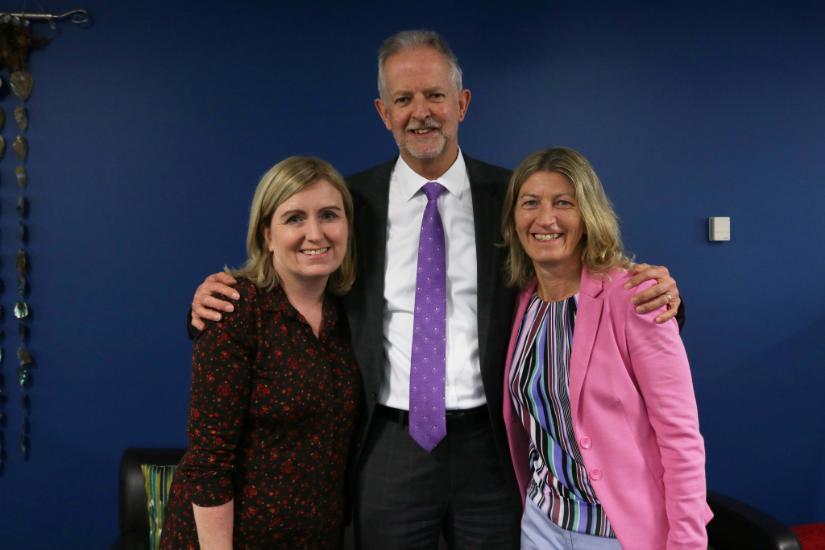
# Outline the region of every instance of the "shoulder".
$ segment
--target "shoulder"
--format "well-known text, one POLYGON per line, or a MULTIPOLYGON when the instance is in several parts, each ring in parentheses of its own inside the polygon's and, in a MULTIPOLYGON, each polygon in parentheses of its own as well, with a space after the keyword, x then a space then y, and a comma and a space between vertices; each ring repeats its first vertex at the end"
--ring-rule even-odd
POLYGON ((506 185, 511 175, 511 170, 476 159, 468 155, 464 154, 464 159, 468 174, 473 184, 483 184, 506 185))
POLYGON ((244 277, 239 277, 234 288, 238 291, 239 299, 231 301, 235 309, 231 312, 222 313, 222 320, 216 322, 208 321, 206 332, 212 332, 216 331, 221 332, 229 331, 249 325, 252 318, 257 307, 259 295, 265 291, 258 288, 252 281, 244 277))
POLYGON ((356 191, 370 185, 375 179, 388 181, 397 160, 397 157, 393 159, 354 174, 350 175, 345 178, 347 183, 350 188, 356 191))
POLYGON ((615 268, 602 273, 591 274, 595 278, 599 278, 603 281, 604 291, 613 295, 617 293, 624 292, 632 293, 632 291, 624 288, 624 284, 630 279, 632 275, 627 269, 619 268, 615 268))
POLYGON ((632 275, 625 269, 621 268, 617 268, 602 272, 587 272, 587 276, 590 280, 590 284, 600 286, 604 300, 614 305, 618 305, 626 308, 632 305, 630 301, 633 295, 643 288, 649 286, 648 282, 643 283, 640 287, 626 289, 624 285, 629 281, 632 275))
POLYGON ((236 303, 243 305, 247 305, 255 302, 259 294, 260 293, 265 292, 260 289, 249 279, 245 277, 239 277, 235 287, 240 296, 236 303))
POLYGON ((632 273, 623 268, 617 268, 604 273, 594 274, 587 274, 594 279, 601 281, 603 292, 604 301, 609 304, 610 310, 615 317, 620 316, 634 322, 637 321, 645 325, 656 325, 655 318, 665 310, 664 306, 648 313, 637 313, 631 300, 633 296, 655 285, 656 280, 648 280, 632 288, 625 288, 625 284, 632 278, 632 273))

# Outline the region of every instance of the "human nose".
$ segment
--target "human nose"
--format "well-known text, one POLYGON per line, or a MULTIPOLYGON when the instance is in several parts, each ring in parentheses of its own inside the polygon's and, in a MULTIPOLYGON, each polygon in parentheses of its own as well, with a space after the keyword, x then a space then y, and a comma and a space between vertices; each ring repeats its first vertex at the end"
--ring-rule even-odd
POLYGON ((309 219, 306 227, 307 229, 307 234, 306 236, 308 240, 316 241, 320 240, 323 236, 323 232, 321 224, 318 218, 313 217, 309 219))
POLYGON ((555 223, 557 219, 557 215, 555 209, 550 205, 541 205, 537 218, 537 221, 541 224, 547 226, 551 225, 555 223))
POLYGON ((412 116, 418 119, 423 120, 429 117, 431 113, 428 102, 426 100, 423 96, 416 96, 413 100, 413 107, 412 116))

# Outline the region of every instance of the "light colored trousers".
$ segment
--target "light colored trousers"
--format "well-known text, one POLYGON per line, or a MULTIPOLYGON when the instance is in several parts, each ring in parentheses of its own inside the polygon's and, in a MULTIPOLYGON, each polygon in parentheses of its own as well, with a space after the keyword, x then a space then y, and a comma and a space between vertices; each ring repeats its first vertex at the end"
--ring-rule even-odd
POLYGON ((621 550, 621 546, 617 539, 595 536, 573 532, 561 528, 551 521, 531 500, 527 497, 521 524, 521 550, 621 550))

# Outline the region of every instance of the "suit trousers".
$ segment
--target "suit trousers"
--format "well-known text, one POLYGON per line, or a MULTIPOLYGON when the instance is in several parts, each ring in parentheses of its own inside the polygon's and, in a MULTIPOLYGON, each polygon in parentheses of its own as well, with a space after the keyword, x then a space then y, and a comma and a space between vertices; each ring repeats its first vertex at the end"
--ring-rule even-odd
POLYGON ((487 411, 484 407, 480 412, 453 420, 448 414, 446 437, 430 452, 425 451, 410 436, 405 422, 375 415, 362 455, 355 503, 356 545, 361 550, 436 550, 442 536, 448 547, 455 550, 504 549, 519 549, 521 503, 515 499, 517 494, 507 481, 496 449, 487 411))

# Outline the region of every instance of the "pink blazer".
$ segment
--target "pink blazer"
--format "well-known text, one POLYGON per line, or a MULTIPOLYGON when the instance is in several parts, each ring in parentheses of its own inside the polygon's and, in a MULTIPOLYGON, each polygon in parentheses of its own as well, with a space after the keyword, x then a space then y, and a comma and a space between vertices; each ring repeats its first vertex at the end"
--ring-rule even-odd
MULTIPOLYGON (((626 290, 622 287, 630 276, 623 270, 599 277, 583 270, 570 360, 569 389, 574 432, 592 485, 624 550, 688 549, 693 550, 707 548, 706 524, 713 516, 706 502, 705 461, 703 440, 699 432, 697 411, 688 362, 675 320, 661 325, 653 321, 658 312, 641 315, 636 313, 629 299, 638 289, 626 290)), ((535 287, 535 282, 519 294, 505 370, 504 415, 512 460, 519 485, 525 495, 530 475, 528 460, 529 437, 513 407, 509 385, 511 363, 520 325, 535 287)))

